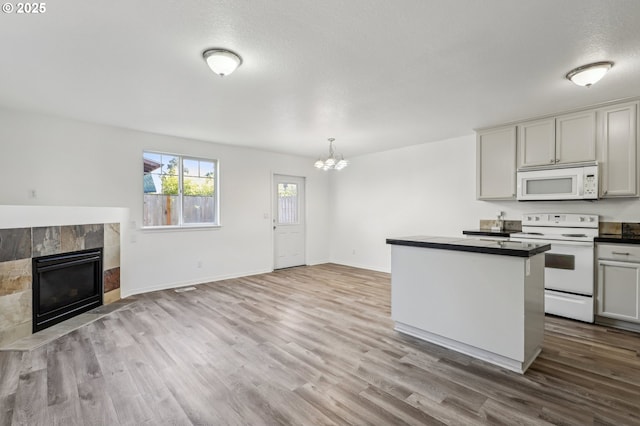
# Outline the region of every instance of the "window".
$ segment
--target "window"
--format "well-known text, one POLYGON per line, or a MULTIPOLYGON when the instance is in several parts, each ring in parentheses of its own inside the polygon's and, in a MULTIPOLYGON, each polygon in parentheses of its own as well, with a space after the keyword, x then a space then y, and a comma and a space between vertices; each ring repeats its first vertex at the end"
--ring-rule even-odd
POLYGON ((216 160, 193 158, 170 154, 150 152, 143 152, 143 182, 144 194, 143 227, 172 227, 206 225, 219 225, 218 164, 216 160))
POLYGON ((298 224, 298 204, 297 197, 298 199, 297 184, 293 183, 278 183, 278 224, 298 224))

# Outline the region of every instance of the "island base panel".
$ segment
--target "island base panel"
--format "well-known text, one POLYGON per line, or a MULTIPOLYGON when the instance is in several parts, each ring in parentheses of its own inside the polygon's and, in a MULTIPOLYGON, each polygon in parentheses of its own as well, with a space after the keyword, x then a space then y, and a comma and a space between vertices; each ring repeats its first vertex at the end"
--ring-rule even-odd
POLYGON ((523 362, 515 360, 478 348, 435 334, 404 324, 396 322, 394 329, 399 332, 461 353, 503 368, 522 374, 525 372, 541 352, 541 348, 537 347, 531 356, 523 362))

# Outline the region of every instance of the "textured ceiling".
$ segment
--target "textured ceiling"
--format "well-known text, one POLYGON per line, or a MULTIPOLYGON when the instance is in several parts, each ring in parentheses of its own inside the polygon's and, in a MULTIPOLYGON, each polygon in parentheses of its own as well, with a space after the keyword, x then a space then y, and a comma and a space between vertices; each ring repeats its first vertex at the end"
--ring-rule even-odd
POLYGON ((40 15, 0 14, 0 106, 33 111, 152 132, 315 157, 327 151, 327 137, 336 137, 336 150, 349 156, 469 134, 476 128, 640 94, 640 0, 450 0, 277 0, 105 1, 67 0, 47 3, 47 11, 40 15), (562 77, 575 66, 599 60, 614 60, 615 66, 601 82, 589 89, 575 86, 562 77), (245 63, 232 75, 221 79, 208 69, 200 54, 211 47, 223 47, 239 52, 245 63))

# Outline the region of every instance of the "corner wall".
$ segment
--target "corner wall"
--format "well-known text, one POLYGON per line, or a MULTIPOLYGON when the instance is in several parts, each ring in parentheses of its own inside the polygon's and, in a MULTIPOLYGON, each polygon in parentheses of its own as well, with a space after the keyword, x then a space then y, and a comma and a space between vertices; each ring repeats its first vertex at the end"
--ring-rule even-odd
POLYGON ((475 134, 461 137, 352 158, 350 166, 331 176, 332 214, 331 262, 390 272, 390 249, 385 243, 385 238, 420 235, 445 236, 462 236, 462 230, 478 228, 480 219, 491 219, 500 211, 505 211, 507 220, 521 220, 523 213, 556 212, 600 214, 600 221, 640 221, 640 199, 630 199, 586 201, 534 202, 525 203, 514 201, 489 202, 475 200, 475 134))

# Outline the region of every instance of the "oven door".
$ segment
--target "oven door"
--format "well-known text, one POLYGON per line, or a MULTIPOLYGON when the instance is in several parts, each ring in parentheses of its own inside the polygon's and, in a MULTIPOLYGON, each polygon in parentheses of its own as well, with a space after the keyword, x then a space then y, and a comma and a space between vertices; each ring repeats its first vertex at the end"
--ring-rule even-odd
POLYGON ((545 288, 553 290, 572 293, 582 295, 592 296, 594 291, 594 256, 592 243, 576 242, 559 242, 555 241, 551 243, 551 250, 545 253, 545 288))
POLYGON ((547 243, 551 244, 551 249, 545 253, 545 289, 549 289, 553 290, 581 295, 592 296, 594 291, 594 262, 593 243, 589 242, 583 242, 548 240, 519 238, 511 238, 514 240, 528 242, 543 243, 547 243))

